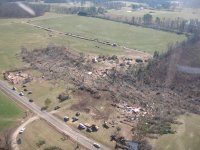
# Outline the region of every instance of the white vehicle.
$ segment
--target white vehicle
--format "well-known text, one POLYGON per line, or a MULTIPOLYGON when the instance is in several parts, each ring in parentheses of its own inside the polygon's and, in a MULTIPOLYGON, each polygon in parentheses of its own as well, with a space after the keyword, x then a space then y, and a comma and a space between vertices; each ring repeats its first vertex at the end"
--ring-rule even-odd
POLYGON ((97 148, 98 150, 101 146, 99 144, 95 143, 93 143, 93 146, 97 148))
POLYGON ((25 128, 22 128, 19 132, 19 134, 22 134, 24 132, 25 128))
POLYGON ((80 123, 78 127, 78 129, 86 129, 86 126, 81 123, 80 123))
POLYGON ((16 87, 14 87, 11 89, 15 91, 16 89, 16 87))
POLYGON ((24 93, 22 92, 19 93, 20 96, 24 96, 24 93))

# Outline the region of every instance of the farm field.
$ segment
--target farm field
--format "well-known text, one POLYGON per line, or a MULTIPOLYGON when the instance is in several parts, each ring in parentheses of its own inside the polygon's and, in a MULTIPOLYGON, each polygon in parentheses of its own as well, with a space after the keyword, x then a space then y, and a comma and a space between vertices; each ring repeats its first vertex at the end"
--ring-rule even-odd
MULTIPOLYGON (((21 59, 18 54, 20 53, 21 49, 22 45, 23 46, 30 50, 34 48, 46 47, 49 44, 59 45, 63 45, 69 48, 79 52, 93 53, 114 54, 118 54, 123 53, 123 50, 119 48, 114 48, 110 46, 101 45, 97 48, 95 43, 77 39, 71 38, 65 36, 55 35, 49 35, 49 33, 45 31, 38 29, 23 23, 23 21, 27 21, 29 19, 0 19, 0 71, 4 71, 8 69, 15 68, 25 65, 21 62, 21 59)), ((63 16, 61 15, 49 15, 45 16, 46 19, 54 17, 63 16)), ((34 18, 37 19, 45 19, 41 17, 37 17, 39 18, 34 18)))
POLYGON ((155 150, 194 150, 198 150, 200 145, 199 146, 200 142, 200 119, 199 115, 191 114, 187 115, 184 115, 178 118, 178 122, 179 121, 184 124, 174 126, 177 132, 174 134, 170 134, 161 136, 158 140, 153 140, 152 142, 154 146, 155 150))
POLYGON ((166 49, 168 44, 171 43, 175 43, 176 41, 180 42, 187 39, 184 35, 177 35, 177 34, 160 31, 156 31, 156 30, 129 25, 106 20, 94 18, 84 17, 72 15, 62 15, 62 17, 54 18, 50 18, 46 19, 45 17, 51 14, 48 13, 44 16, 39 18, 41 19, 37 20, 33 20, 32 23, 46 27, 49 27, 56 30, 66 32, 72 33, 84 36, 89 37, 95 38, 108 41, 115 43, 119 43, 119 44, 130 48, 137 49, 151 53, 152 53, 157 50, 157 51, 164 52, 166 49))
MULTIPOLYGON (((64 15, 51 13, 47 13, 43 16, 30 19, 0 19, 0 72, 19 67, 27 66, 28 65, 22 62, 19 54, 22 46, 26 47, 29 51, 35 48, 45 47, 49 45, 63 45, 75 51, 82 52, 88 54, 115 54, 124 55, 125 51, 120 47, 113 47, 99 44, 58 34, 52 33, 35 28, 25 23, 28 21, 31 23, 40 25, 60 31, 73 33, 88 37, 96 38, 109 41, 115 43, 115 42, 128 47, 141 50, 152 54, 156 50, 162 52, 164 52, 168 44, 182 41, 186 39, 185 36, 151 29, 132 26, 120 23, 93 18, 70 15, 64 15)), ((53 109, 57 105, 61 106, 59 113, 55 115, 61 119, 66 115, 72 118, 77 111, 81 111, 81 116, 79 122, 68 124, 75 130, 77 130, 78 123, 84 123, 97 124, 100 128, 99 132, 95 133, 88 133, 84 131, 80 131, 87 136, 103 144, 112 148, 114 147, 114 143, 110 142, 110 135, 115 132, 118 126, 112 127, 108 130, 102 127, 103 119, 99 120, 96 120, 90 115, 97 116, 98 112, 105 109, 103 108, 102 103, 92 108, 89 114, 78 109, 71 109, 71 106, 77 101, 72 98, 60 104, 57 98, 58 95, 66 90, 68 85, 59 81, 49 81, 43 80, 40 74, 31 70, 30 73, 35 75, 33 82, 27 84, 27 89, 33 92, 33 94, 28 96, 29 98, 34 100, 34 102, 40 106, 44 106, 44 102, 47 98, 51 100, 51 103, 48 109, 48 111, 53 109)), ((31 149, 29 150, 42 149, 46 147, 55 145, 62 148, 75 149, 74 144, 67 140, 62 141, 63 136, 55 131, 44 122, 40 120, 28 126, 26 132, 19 137, 23 139, 23 144, 19 146, 22 150, 31 149), (35 147, 38 140, 45 140, 46 144, 39 148, 35 147), (47 130, 38 130, 38 128, 43 128, 47 130), (49 137, 49 133, 53 135, 49 137)), ((5 98, 0 92, 0 131, 10 126, 17 121, 22 112, 13 104, 7 100, 4 102, 5 98), (13 110, 9 111, 8 112, 9 108, 13 110)), ((162 142, 169 143, 169 142, 161 137, 156 143, 156 148, 161 149, 163 145, 162 142)), ((182 121, 186 123, 191 122, 190 118, 182 118, 182 121)), ((197 138, 193 140, 196 144, 199 133, 190 135, 197 138)), ((22 85, 16 85, 19 91, 23 90, 22 85)), ((188 123, 188 127, 197 130, 199 126, 191 127, 188 123)), ((173 142, 170 147, 175 148, 176 146, 173 142)), ((186 143, 189 145, 195 143, 186 143)), ((116 116, 112 116, 111 120, 116 116)), ((26 97, 28 95, 24 92, 26 97)), ((87 98, 82 97, 82 99, 86 99, 87 98)), ((187 133, 183 136, 186 137, 187 133)), ((199 119, 195 119, 196 122, 199 119)), ((195 133, 197 132, 193 131, 191 132, 195 133)), ((198 125, 199 122, 195 123, 198 125)))
POLYGON ((5 94, 0 91, 0 132, 5 129, 12 126, 13 125, 17 122, 20 121, 20 117, 22 117, 23 113, 21 109, 7 97, 6 98, 5 94))
POLYGON ((76 146, 76 143, 73 143, 65 136, 56 131, 44 121, 42 120, 35 120, 35 121, 28 125, 24 133, 18 136, 18 138, 21 138, 22 142, 23 143, 19 145, 20 150, 43 150, 43 149, 51 146, 55 146, 59 147, 63 149, 72 150, 74 150, 76 146), (45 142, 45 144, 39 147, 36 145, 39 141, 40 140, 44 140, 45 142), (46 129, 44 130, 39 130, 41 129, 46 129))
POLYGON ((156 17, 174 19, 178 18, 190 20, 191 19, 200 19, 200 9, 196 9, 184 8, 182 10, 178 10, 178 9, 174 11, 160 10, 153 10, 147 9, 132 11, 133 10, 129 7, 125 7, 120 10, 108 10, 108 13, 105 14, 108 15, 116 17, 128 17, 130 20, 133 16, 136 17, 143 17, 145 13, 146 14, 151 14, 154 18, 155 19, 156 17))

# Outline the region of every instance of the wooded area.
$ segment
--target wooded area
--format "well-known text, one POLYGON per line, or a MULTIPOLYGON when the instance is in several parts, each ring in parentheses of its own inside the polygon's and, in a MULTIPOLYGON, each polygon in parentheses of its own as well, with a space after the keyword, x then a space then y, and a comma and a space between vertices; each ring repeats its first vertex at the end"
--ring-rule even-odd
POLYGON ((34 13, 34 14, 35 15, 31 14, 21 7, 20 7, 19 3, 2 3, 0 6, 0 17, 2 17, 19 18, 34 17, 42 15, 47 11, 46 7, 41 6, 29 5, 25 3, 25 5, 26 7, 31 9, 34 13))

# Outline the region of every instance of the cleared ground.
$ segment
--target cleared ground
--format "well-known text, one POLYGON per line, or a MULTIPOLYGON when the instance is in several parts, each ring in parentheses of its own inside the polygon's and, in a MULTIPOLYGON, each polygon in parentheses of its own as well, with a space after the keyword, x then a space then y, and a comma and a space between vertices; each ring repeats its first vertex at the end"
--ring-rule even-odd
POLYGON ((26 129, 24 133, 18 136, 22 141, 22 144, 19 145, 19 149, 22 150, 42 150, 47 147, 54 146, 56 146, 61 148, 64 150, 74 150, 76 146, 76 143, 72 143, 67 137, 61 134, 56 131, 44 121, 42 120, 37 120, 35 121, 26 127, 26 129), (45 142, 45 144, 39 147, 36 145, 40 140, 44 140, 45 142))
POLYGON ((173 127, 176 129, 177 133, 173 134, 165 135, 161 136, 158 140, 155 140, 152 142, 155 148, 155 150, 199 150, 200 138, 200 117, 199 115, 189 114, 190 115, 185 115, 178 118, 178 122, 179 121, 184 124, 180 125, 177 125, 173 127))
POLYGON ((4 129, 10 127, 20 120, 20 118, 23 114, 19 107, 14 103, 7 97, 6 98, 5 94, 0 91, 0 132, 4 129))
POLYGON ((151 53, 152 53, 156 50, 161 52, 166 50, 167 46, 169 43, 173 43, 177 41, 182 41, 186 39, 187 38, 183 35, 177 35, 177 34, 160 31, 155 30, 146 28, 138 27, 121 23, 94 18, 84 17, 72 15, 62 15, 62 17, 52 18, 50 18, 46 19, 45 17, 50 15, 51 14, 46 14, 43 18, 43 20, 41 16, 40 19, 41 20, 33 21, 33 23, 61 31, 73 33, 88 37, 97 38, 102 40, 106 40, 115 43, 115 42, 127 47, 144 51, 151 53))

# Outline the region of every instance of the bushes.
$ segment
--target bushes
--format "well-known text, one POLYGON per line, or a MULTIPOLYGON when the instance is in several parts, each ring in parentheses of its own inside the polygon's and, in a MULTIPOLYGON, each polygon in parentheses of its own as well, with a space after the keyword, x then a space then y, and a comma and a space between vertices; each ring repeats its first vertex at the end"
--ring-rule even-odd
POLYGON ((70 98, 69 95, 70 94, 65 93, 60 93, 62 94, 59 94, 58 98, 60 103, 61 102, 62 102, 70 98))
POLYGON ((46 143, 45 140, 39 140, 36 144, 36 145, 38 148, 45 144, 46 143))
POLYGON ((145 119, 140 122, 138 126, 138 130, 141 135, 152 134, 161 134, 159 135, 168 134, 174 134, 174 132, 171 127, 172 120, 168 120, 164 118, 153 118, 150 120, 145 120, 145 119))

